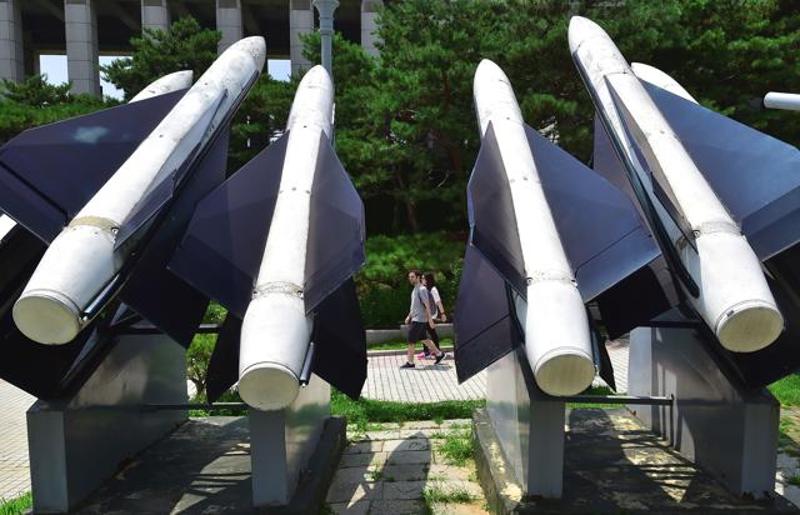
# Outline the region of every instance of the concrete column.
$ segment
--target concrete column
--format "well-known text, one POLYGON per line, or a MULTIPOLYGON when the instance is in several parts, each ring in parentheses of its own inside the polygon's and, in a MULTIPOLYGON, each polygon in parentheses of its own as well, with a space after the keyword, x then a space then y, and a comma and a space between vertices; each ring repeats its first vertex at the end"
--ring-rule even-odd
POLYGON ((72 84, 72 92, 78 94, 86 93, 97 96, 101 94, 98 65, 98 54, 97 23, 95 5, 96 0, 64 0, 66 48, 68 63, 68 76, 72 84))
POLYGON ((383 5, 383 0, 362 0, 361 7, 361 45, 367 54, 374 56, 379 56, 379 51, 376 47, 376 43, 380 39, 376 36, 378 11, 383 5))
POLYGON ((293 75, 298 75, 312 66, 312 63, 303 56, 303 44, 299 36, 314 31, 314 12, 311 4, 311 0, 290 0, 290 17, 289 21, 290 41, 290 52, 291 70, 293 75))
POLYGON ((241 0, 216 0, 216 12, 217 30, 222 33, 222 37, 219 43, 218 51, 221 53, 231 45, 241 39, 243 35, 241 0))
POLYGON ((169 14, 167 4, 167 0, 141 0, 141 24, 143 29, 147 28, 152 29, 168 30, 170 23, 169 14))
POLYGON ((0 79, 6 79, 20 82, 24 77, 24 65, 23 42, 21 11, 21 0, 0 0, 0 79))

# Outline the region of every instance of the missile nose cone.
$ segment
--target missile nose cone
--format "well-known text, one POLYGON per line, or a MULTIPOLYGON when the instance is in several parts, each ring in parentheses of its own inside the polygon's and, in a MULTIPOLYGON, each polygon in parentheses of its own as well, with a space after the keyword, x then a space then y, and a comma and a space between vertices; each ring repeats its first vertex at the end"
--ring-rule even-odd
POLYGON ((17 327, 28 338, 42 344, 63 344, 72 341, 78 334, 81 328, 79 310, 65 297, 58 292, 50 290, 32 290, 23 294, 13 306, 12 316, 17 327))
POLYGON ((232 52, 244 52, 250 55, 255 62, 258 70, 262 70, 266 59, 266 42, 264 38, 260 36, 253 36, 251 37, 244 38, 235 43, 225 50, 225 53, 232 52))
POLYGON ((736 352, 755 352, 768 346, 776 340, 782 332, 784 327, 784 321, 782 316, 775 306, 759 300, 744 302, 729 309, 720 320, 715 331, 721 343, 726 349, 736 352))
POLYGON ((579 16, 573 16, 570 20, 568 30, 568 37, 570 52, 574 53, 582 43, 591 37, 599 35, 608 37, 604 30, 598 24, 587 18, 579 16))

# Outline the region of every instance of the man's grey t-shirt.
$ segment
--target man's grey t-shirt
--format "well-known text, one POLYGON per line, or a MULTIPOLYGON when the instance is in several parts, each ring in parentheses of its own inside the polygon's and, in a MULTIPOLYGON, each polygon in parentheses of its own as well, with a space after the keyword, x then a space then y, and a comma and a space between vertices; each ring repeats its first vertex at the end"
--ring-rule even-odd
POLYGON ((411 318, 412 322, 420 322, 424 323, 427 322, 427 318, 424 304, 423 303, 423 299, 427 298, 428 293, 426 287, 418 284, 411 292, 411 304, 410 308, 411 318))

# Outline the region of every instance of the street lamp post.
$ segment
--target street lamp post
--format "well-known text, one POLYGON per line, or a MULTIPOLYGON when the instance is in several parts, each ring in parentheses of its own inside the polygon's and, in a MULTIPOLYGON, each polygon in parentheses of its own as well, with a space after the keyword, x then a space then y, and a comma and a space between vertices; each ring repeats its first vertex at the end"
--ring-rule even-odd
POLYGON ((339 0, 314 0, 313 3, 319 13, 321 42, 321 55, 322 65, 328 72, 333 79, 332 68, 332 44, 334 11, 339 5, 339 0))

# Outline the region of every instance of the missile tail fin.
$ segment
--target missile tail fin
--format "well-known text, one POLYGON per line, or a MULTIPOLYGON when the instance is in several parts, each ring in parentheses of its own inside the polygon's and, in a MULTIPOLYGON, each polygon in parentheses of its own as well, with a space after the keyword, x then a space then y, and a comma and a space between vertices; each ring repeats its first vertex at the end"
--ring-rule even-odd
POLYGON ((240 338, 242 320, 229 312, 226 318, 217 339, 207 370, 206 394, 208 402, 214 402, 238 381, 240 338))
POLYGON ((653 192, 681 232, 687 243, 694 245, 694 236, 691 225, 682 210, 666 177, 659 160, 655 157, 649 141, 636 119, 630 112, 621 96, 616 91, 612 83, 606 80, 611 97, 621 117, 624 129, 630 141, 634 142, 633 148, 639 162, 647 171, 651 178, 653 192))
POLYGON ((169 265, 172 271, 205 295, 218 301, 237 316, 242 319, 250 299, 265 245, 278 192, 288 136, 284 136, 269 146, 199 202, 186 232, 175 252, 169 265))
POLYGON ((310 313, 331 294, 336 291, 355 273, 360 269, 365 260, 365 227, 363 202, 335 153, 326 134, 322 131, 316 171, 311 193, 309 224, 305 270, 304 297, 306 312, 310 313))
POLYGON ((527 284, 521 247, 509 184, 492 124, 490 123, 484 135, 482 145, 468 184, 468 207, 471 230, 471 243, 497 271, 504 280, 524 299, 527 294, 527 284))
POLYGON ((579 289, 585 302, 590 301, 649 263, 659 255, 659 250, 640 218, 632 202, 624 193, 545 138, 532 128, 525 127, 538 173, 565 251, 575 274, 579 289))
POLYGON ((361 317, 354 281, 350 277, 335 291, 323 299, 316 309, 312 339, 315 345, 315 353, 313 365, 313 372, 345 394, 354 399, 359 397, 367 376, 367 363, 366 336, 361 317))
POLYGON ((182 90, 131 104, 122 105, 64 121, 30 129, 15 137, 0 149, 0 208, 48 244, 124 162, 175 105, 186 91, 182 90))
POLYGON ((122 272, 127 279, 119 297, 138 313, 184 346, 188 346, 207 306, 207 297, 167 269, 180 239, 186 230, 197 203, 224 180, 229 138, 229 128, 224 128, 197 166, 177 196, 173 197, 168 217, 153 221, 160 224, 158 230, 153 233, 138 259, 134 260, 131 268, 122 272))
POLYGON ((611 142, 598 116, 595 114, 594 125, 594 136, 592 162, 592 169, 599 174, 616 188, 623 192, 631 199, 635 201, 636 198, 626 173, 623 165, 615 153, 611 142))
POLYGON ((462 276, 457 297, 454 323, 455 339, 455 358, 458 381, 462 383, 518 347, 523 343, 523 337, 510 300, 511 290, 504 279, 473 245, 467 245, 462 276))
POLYGON ((764 260, 792 246, 800 240, 800 169, 800 152, 797 147, 781 141, 642 80, 642 84, 701 172, 733 218, 738 223, 759 258, 764 260))
MULTIPOLYGON (((161 174, 134 208, 132 216, 122 224, 115 241, 115 248, 120 248, 131 238, 139 234, 173 197, 188 171, 196 166, 207 168, 211 162, 221 167, 217 169, 224 179, 227 157, 230 127, 230 123, 224 123, 207 146, 198 144, 187 153, 181 152, 180 144, 162 167, 161 174)), ((215 102, 192 127, 183 140, 199 141, 212 129, 211 123, 225 97, 225 93, 220 93, 215 102)), ((195 174, 200 172, 196 169, 195 174)))

